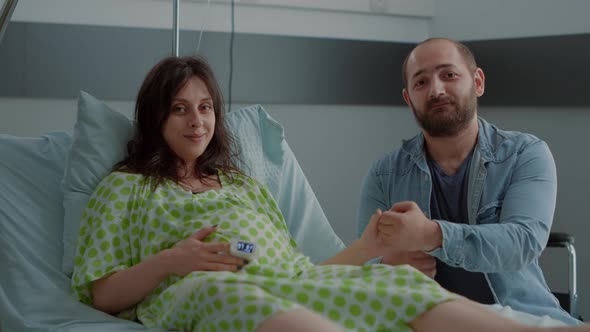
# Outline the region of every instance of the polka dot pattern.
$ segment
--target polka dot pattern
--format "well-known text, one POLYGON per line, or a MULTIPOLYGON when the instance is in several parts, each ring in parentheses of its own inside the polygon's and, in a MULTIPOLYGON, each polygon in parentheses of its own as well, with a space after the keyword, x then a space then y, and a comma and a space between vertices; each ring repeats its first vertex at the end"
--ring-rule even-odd
POLYGON ((72 284, 79 301, 91 303, 90 287, 92 282, 109 274, 132 266, 188 237, 203 227, 218 224, 219 228, 204 241, 226 242, 236 238, 257 244, 256 257, 238 273, 196 271, 182 278, 172 276, 165 280, 143 301, 134 308, 120 314, 121 318, 138 319, 146 326, 186 331, 252 331, 267 318, 281 312, 304 307, 320 314, 350 331, 385 331, 409 329, 407 324, 429 308, 454 297, 434 282, 409 266, 396 267, 377 265, 359 267, 342 265, 316 266, 298 251, 275 201, 266 189, 250 178, 235 175, 233 182, 224 174, 220 174, 222 188, 194 195, 173 182, 164 182, 154 192, 142 176, 118 172, 114 172, 104 179, 90 199, 82 221, 72 284))

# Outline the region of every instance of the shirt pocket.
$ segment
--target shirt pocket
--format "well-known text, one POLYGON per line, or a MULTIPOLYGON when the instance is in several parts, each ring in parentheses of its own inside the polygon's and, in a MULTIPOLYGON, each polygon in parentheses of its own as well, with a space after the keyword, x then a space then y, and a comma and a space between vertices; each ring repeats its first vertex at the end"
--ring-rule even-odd
POLYGON ((502 206, 503 201, 496 201, 486 205, 480 209, 477 215, 477 224, 485 224, 498 223, 500 217, 502 206))

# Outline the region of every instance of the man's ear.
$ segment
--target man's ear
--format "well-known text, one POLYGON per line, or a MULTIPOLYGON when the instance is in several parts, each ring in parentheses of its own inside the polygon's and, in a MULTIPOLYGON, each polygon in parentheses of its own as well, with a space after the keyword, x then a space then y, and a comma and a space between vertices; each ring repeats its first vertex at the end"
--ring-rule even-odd
POLYGON ((408 92, 406 88, 405 87, 402 91, 402 94, 403 98, 407 105, 411 107, 411 103, 410 98, 408 92))
POLYGON ((485 88, 485 75, 482 69, 481 68, 477 68, 474 74, 474 78, 475 90, 477 96, 480 97, 484 94, 485 88))

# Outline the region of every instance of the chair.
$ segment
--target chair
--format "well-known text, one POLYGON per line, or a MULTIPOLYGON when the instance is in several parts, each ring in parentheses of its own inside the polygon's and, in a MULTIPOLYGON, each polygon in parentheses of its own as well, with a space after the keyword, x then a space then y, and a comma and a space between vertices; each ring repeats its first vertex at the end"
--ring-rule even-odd
POLYGON ((577 306, 578 293, 577 290, 577 267, 576 254, 574 246, 574 238, 571 234, 556 232, 551 232, 549 238, 547 247, 562 248, 566 248, 568 253, 569 278, 568 287, 568 293, 553 292, 554 293, 563 309, 570 313, 570 316, 577 317, 581 320, 582 318, 578 315, 577 306))

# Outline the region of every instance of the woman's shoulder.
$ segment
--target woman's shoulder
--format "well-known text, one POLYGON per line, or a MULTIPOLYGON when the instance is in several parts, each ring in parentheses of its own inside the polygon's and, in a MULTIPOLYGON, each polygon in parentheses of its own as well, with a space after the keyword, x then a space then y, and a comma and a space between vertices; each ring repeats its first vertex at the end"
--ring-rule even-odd
POLYGON ((129 187, 140 186, 146 184, 148 177, 141 174, 133 173, 117 170, 110 173, 101 180, 99 187, 105 187, 103 186, 112 187, 129 187))
POLYGON ((138 182, 143 181, 147 178, 145 176, 141 174, 128 172, 119 170, 116 171, 113 171, 107 175, 108 176, 104 178, 110 182, 111 182, 119 180, 126 182, 138 182))
POLYGON ((94 198, 110 202, 114 199, 118 198, 126 200, 137 195, 142 195, 149 191, 147 189, 150 182, 146 181, 147 177, 141 174, 124 172, 126 171, 113 171, 105 176, 96 187, 92 195, 94 198))

